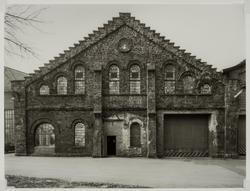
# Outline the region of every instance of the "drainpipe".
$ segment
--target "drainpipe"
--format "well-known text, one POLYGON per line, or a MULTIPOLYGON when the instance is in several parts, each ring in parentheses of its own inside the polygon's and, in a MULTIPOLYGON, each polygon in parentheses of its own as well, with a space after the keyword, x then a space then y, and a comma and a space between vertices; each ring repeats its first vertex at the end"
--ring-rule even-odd
POLYGON ((148 76, 148 70, 145 71, 147 71, 146 74, 146 84, 147 98, 146 104, 147 108, 147 120, 146 133, 146 137, 147 151, 147 159, 149 156, 149 140, 147 139, 149 139, 148 135, 149 131, 148 133, 149 124, 148 109, 148 79, 149 81, 148 76))
POLYGON ((227 97, 227 90, 228 84, 229 84, 227 80, 226 81, 225 85, 224 100, 225 107, 224 120, 224 159, 226 159, 227 153, 227 139, 226 141, 227 133, 227 111, 228 113, 227 100, 228 100, 227 97))

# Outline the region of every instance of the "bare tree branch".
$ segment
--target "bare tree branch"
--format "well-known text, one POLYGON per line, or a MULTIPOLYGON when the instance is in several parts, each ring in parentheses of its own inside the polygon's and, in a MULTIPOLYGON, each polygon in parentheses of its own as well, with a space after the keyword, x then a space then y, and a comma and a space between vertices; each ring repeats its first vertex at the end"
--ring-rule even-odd
POLYGON ((5 49, 6 53, 17 56, 22 57, 23 57, 23 54, 27 54, 37 58, 37 54, 31 46, 21 40, 20 33, 21 31, 21 34, 25 34, 25 29, 28 28, 32 28, 37 30, 38 31, 42 32, 37 25, 45 22, 40 19, 40 17, 41 13, 48 8, 38 8, 38 9, 33 6, 11 6, 7 8, 7 11, 5 15, 5 36, 4 38, 6 43, 5 44, 5 49))

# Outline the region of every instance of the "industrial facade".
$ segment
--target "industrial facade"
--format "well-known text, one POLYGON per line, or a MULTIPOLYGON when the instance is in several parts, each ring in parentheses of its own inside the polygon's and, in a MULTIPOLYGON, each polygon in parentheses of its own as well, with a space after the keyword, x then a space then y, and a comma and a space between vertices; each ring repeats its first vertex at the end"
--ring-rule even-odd
POLYGON ((114 156, 120 156, 131 157, 135 156, 150 157, 207 157, 238 156, 237 141, 234 134, 237 130, 237 124, 229 116, 238 115, 237 107, 231 108, 231 102, 236 103, 235 94, 241 94, 242 87, 238 81, 233 82, 222 73, 217 71, 209 65, 177 46, 137 20, 128 13, 120 13, 119 17, 116 17, 62 54, 22 80, 12 82, 12 88, 15 100, 16 155, 45 155, 68 156, 91 156, 95 157, 114 156), (233 91, 227 87, 233 83, 233 91))
POLYGON ((14 127, 14 102, 11 87, 11 81, 16 80, 24 80, 24 77, 28 75, 27 74, 23 72, 5 66, 4 69, 4 134, 5 140, 4 138, 5 148, 5 152, 14 152, 15 150, 15 139, 14 132, 15 134, 14 127))

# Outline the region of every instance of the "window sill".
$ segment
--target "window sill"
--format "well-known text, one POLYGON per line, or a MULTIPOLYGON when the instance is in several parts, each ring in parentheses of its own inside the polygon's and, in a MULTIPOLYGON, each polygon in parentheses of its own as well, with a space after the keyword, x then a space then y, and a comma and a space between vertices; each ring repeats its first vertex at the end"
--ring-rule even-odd
POLYGON ((39 95, 37 96, 44 97, 62 97, 73 96, 77 96, 75 97, 80 96, 86 96, 86 94, 51 94, 49 95, 39 95))
POLYGON ((142 93, 140 94, 104 94, 104 96, 145 96, 148 94, 142 93))
POLYGON ((73 148, 76 149, 81 149, 86 147, 84 146, 75 146, 74 144, 73 148))
POLYGON ((212 94, 194 94, 180 93, 173 93, 171 94, 159 94, 162 96, 212 96, 212 94))
POLYGON ((142 147, 140 146, 129 146, 129 149, 140 149, 142 147))

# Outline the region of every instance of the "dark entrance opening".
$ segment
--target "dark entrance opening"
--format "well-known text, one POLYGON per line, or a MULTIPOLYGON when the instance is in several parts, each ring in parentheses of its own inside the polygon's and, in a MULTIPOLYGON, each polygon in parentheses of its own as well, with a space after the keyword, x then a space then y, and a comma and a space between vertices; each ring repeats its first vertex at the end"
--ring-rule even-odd
POLYGON ((116 155, 116 136, 107 136, 107 154, 108 156, 112 156, 116 155))

